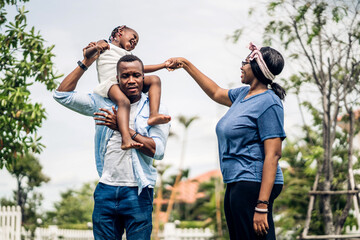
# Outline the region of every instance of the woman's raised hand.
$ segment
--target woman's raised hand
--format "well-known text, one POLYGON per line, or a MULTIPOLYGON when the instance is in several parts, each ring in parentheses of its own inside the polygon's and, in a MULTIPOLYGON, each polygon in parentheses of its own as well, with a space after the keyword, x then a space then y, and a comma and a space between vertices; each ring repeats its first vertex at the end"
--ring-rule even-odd
POLYGON ((168 71, 172 71, 176 69, 184 67, 183 66, 183 62, 182 64, 181 58, 171 58, 166 61, 165 60, 165 65, 168 71))

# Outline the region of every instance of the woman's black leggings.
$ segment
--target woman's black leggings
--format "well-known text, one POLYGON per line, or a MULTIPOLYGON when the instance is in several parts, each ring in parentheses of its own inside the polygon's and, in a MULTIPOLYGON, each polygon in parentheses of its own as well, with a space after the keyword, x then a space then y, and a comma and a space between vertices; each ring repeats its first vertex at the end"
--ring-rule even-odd
POLYGON ((272 208, 274 200, 281 192, 283 185, 281 184, 274 184, 269 201, 268 210, 269 208, 268 219, 269 229, 267 235, 262 237, 257 236, 253 227, 253 220, 255 205, 256 207, 260 189, 261 183, 246 181, 235 182, 227 184, 224 202, 225 215, 231 240, 253 240, 257 239, 276 240, 275 229, 272 214, 272 208))

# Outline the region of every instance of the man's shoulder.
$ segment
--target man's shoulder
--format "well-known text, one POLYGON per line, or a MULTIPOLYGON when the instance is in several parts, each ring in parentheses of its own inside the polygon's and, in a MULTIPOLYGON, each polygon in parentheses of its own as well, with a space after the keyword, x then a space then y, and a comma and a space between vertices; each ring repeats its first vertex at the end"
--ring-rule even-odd
MULTIPOLYGON (((161 102, 160 101, 159 112, 159 113, 163 114, 167 114, 168 113, 168 109, 167 109, 166 105, 165 105, 161 102)), ((145 103, 149 108, 149 98, 147 94, 143 93, 142 92, 141 98, 141 102, 145 103)))
POLYGON ((96 93, 88 93, 89 95, 93 97, 95 101, 102 102, 104 102, 108 104, 114 105, 112 101, 111 100, 111 99, 103 97, 96 93))

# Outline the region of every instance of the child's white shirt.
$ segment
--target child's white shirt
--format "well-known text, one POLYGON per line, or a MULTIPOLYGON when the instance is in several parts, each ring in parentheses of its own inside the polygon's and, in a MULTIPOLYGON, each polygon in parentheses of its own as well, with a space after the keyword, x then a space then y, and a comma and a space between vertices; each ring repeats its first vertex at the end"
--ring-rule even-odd
POLYGON ((102 53, 96 61, 96 65, 98 77, 99 85, 94 89, 94 93, 104 97, 108 98, 108 92, 111 86, 118 83, 116 78, 117 72, 116 65, 119 59, 123 56, 132 54, 132 53, 114 45, 109 42, 110 49, 102 53))

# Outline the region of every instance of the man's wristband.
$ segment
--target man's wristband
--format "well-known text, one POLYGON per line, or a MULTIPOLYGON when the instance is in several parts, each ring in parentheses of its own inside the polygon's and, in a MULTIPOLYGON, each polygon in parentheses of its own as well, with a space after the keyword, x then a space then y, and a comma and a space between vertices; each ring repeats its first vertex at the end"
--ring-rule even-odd
POLYGON ((81 61, 78 61, 77 63, 79 66, 81 68, 85 71, 88 69, 81 61))
POLYGON ((135 134, 134 133, 131 138, 133 141, 138 134, 136 131, 135 134))

